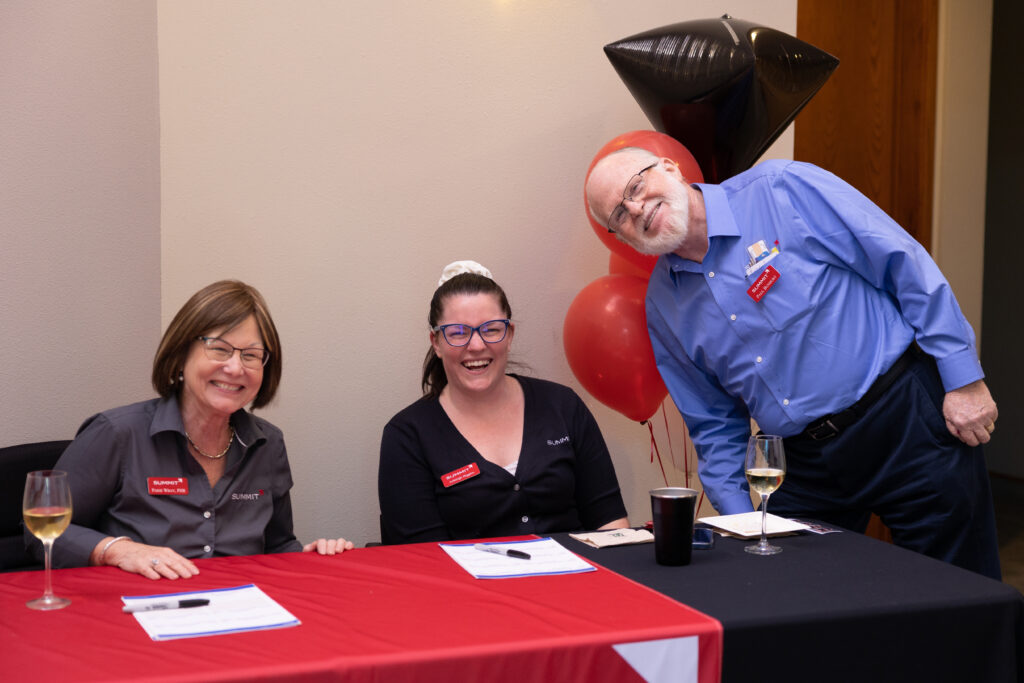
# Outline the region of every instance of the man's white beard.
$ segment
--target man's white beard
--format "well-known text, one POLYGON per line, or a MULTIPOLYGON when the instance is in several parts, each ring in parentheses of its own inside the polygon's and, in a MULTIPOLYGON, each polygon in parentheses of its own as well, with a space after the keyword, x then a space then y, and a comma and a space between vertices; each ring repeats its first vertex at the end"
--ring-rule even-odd
POLYGON ((665 216, 663 228, 657 234, 649 238, 641 235, 633 242, 626 242, 640 253, 658 255, 674 252, 683 245, 689 235, 689 194, 686 186, 679 184, 665 195, 661 211, 669 210, 669 215, 665 216))

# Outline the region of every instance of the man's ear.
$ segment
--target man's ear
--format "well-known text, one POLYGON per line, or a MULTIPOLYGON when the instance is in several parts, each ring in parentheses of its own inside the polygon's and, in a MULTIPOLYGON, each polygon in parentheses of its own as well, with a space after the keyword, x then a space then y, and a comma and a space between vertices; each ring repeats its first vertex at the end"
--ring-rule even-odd
POLYGON ((672 175, 686 183, 686 181, 679 167, 678 163, 671 159, 663 156, 660 161, 667 174, 672 175))

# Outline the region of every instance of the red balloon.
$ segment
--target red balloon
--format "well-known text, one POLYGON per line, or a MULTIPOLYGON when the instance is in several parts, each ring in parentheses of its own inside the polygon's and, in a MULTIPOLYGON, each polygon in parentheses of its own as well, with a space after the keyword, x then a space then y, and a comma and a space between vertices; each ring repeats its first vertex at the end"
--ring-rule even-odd
MULTIPOLYGON (((626 147, 636 147, 645 149, 661 157, 666 157, 676 162, 685 178, 691 182, 703 182, 703 175, 696 160, 686 147, 669 135, 649 130, 639 130, 623 134, 606 143, 597 153, 588 167, 584 182, 584 209, 592 228, 604 244, 614 253, 636 266, 646 270, 649 274, 653 269, 658 256, 642 254, 620 241, 592 218, 586 198, 585 191, 586 183, 596 163, 610 153, 626 147)), ((623 179, 624 186, 628 179, 623 179)))
POLYGON ((593 397, 631 419, 642 422, 651 418, 668 393, 656 367, 653 351, 647 331, 644 302, 648 281, 629 275, 608 275, 597 279, 581 290, 570 305, 564 321, 563 340, 567 360, 576 378, 593 397))
POLYGON ((634 276, 648 281, 654 265, 654 263, 650 264, 650 269, 638 266, 632 262, 627 260, 614 251, 609 254, 609 263, 608 272, 613 275, 617 274, 634 276))

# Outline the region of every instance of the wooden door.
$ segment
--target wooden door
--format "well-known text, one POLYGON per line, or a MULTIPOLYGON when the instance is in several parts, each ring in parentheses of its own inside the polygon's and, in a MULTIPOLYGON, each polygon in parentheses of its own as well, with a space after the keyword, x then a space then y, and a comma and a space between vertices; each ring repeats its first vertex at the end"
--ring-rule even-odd
POLYGON ((795 120, 795 158, 824 167, 849 182, 878 205, 930 250, 935 129, 936 69, 938 25, 938 0, 798 0, 797 37, 839 58, 840 63, 833 75, 795 120))

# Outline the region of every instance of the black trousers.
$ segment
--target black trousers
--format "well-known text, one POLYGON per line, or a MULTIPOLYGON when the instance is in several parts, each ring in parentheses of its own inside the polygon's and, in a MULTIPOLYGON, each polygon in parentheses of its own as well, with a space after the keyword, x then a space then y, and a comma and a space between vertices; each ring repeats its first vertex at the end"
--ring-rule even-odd
POLYGON ((969 447, 948 432, 942 413, 944 391, 933 358, 921 354, 860 419, 833 438, 817 441, 803 434, 786 438, 787 475, 782 486, 769 497, 769 511, 782 516, 811 518, 862 533, 874 511, 891 530, 896 544, 996 579, 1001 579, 993 505, 982 447, 969 447))

